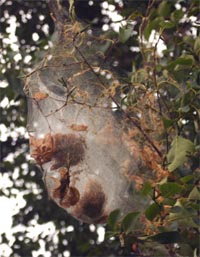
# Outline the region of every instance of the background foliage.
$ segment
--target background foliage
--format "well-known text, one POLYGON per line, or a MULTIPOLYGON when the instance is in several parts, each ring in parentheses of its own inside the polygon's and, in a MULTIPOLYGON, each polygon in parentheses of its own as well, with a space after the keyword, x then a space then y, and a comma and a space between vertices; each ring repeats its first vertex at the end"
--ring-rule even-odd
MULTIPOLYGON (((78 19, 86 22, 96 28, 103 29, 102 33, 114 43, 109 49, 110 69, 117 73, 121 82, 116 88, 110 88, 110 93, 119 95, 119 106, 131 119, 136 128, 131 131, 133 137, 144 145, 141 155, 142 160, 148 168, 154 170, 155 176, 154 180, 145 180, 142 176, 133 178, 138 182, 138 191, 152 200, 144 213, 130 213, 120 221, 118 209, 110 214, 106 228, 106 238, 103 242, 98 235, 102 227, 78 223, 48 199, 42 180, 40 171, 29 160, 28 138, 25 127, 27 110, 21 77, 31 71, 31 67, 40 60, 51 45, 51 36, 55 30, 46 1, 1 0, 1 34, 0 38, 2 47, 1 56, 1 94, 0 98, 1 118, 1 164, 0 199, 8 201, 13 206, 12 211, 13 218, 9 226, 2 230, 0 240, 3 256, 171 256, 198 256, 199 198, 199 158, 200 140, 199 135, 200 83, 199 63, 200 59, 199 14, 199 0, 149 1, 80 1, 75 1, 75 11, 78 19), (120 20, 113 19, 110 13, 115 13, 120 20), (148 135, 149 141, 144 135, 148 135)), ((68 6, 67 1, 62 1, 63 9, 68 6)))

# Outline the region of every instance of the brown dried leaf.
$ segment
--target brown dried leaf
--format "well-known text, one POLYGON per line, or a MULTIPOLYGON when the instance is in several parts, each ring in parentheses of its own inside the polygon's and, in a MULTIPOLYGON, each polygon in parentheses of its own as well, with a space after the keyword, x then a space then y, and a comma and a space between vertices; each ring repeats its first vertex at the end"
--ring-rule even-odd
POLYGON ((60 205, 64 208, 68 208, 77 204, 80 198, 80 194, 78 190, 74 187, 68 187, 65 192, 64 196, 60 199, 60 205))
POLYGON ((77 132, 82 131, 87 131, 88 128, 89 127, 83 124, 77 125, 79 124, 73 124, 69 127, 74 131, 79 131, 77 132))
POLYGON ((144 183, 144 180, 141 176, 133 175, 129 177, 131 178, 130 179, 134 181, 135 182, 135 186, 136 190, 141 190, 144 183))
POLYGON ((47 98, 48 96, 48 94, 43 92, 36 92, 33 96, 33 98, 37 101, 39 101, 47 98))
POLYGON ((46 134, 44 138, 38 139, 37 139, 32 136, 30 136, 30 145, 32 149, 31 150, 31 157, 33 157, 38 164, 41 165, 51 160, 54 153, 54 152, 53 135, 52 137, 50 133, 46 134))
MULTIPOLYGON (((156 181, 153 182, 159 181, 163 178, 169 176, 169 172, 162 167, 162 162, 163 162, 162 158, 158 156, 158 155, 152 148, 148 146, 144 146, 144 147, 141 152, 141 155, 144 162, 147 167, 148 167, 155 172, 156 177, 156 181)), ((154 142, 155 144, 157 143, 155 142, 154 142)), ((158 144, 157 145, 158 147, 158 144)))

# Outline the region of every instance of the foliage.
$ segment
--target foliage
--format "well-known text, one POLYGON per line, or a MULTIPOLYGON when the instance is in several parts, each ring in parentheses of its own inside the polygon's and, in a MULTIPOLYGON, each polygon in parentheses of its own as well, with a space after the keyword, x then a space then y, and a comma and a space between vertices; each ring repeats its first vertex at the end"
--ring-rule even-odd
MULTIPOLYGON (((14 199, 21 191, 26 202, 25 206, 20 207, 13 220, 13 229, 14 240, 11 247, 14 256, 33 256, 34 252, 41 247, 41 241, 45 241, 45 249, 47 256, 67 256, 66 249, 73 256, 156 256, 198 256, 198 250, 199 202, 200 198, 199 183, 199 158, 200 140, 199 136, 200 84, 199 78, 200 48, 200 39, 196 18, 199 14, 198 1, 194 0, 186 1, 141 1, 140 5, 135 1, 122 1, 123 5, 113 0, 109 0, 107 6, 114 6, 123 21, 119 30, 111 29, 101 33, 113 44, 105 46, 105 53, 109 55, 110 69, 119 75, 120 84, 110 86, 109 92, 118 99, 117 110, 125 114, 130 123, 130 136, 137 141, 141 149, 139 155, 142 163, 154 172, 154 178, 147 178, 141 169, 141 176, 133 177, 137 185, 138 193, 152 200, 143 212, 132 212, 121 218, 119 210, 112 212, 108 219, 105 241, 100 243, 98 239, 98 227, 92 227, 74 220, 48 200, 39 170, 32 164, 26 165, 29 161, 27 137, 23 137, 26 120, 26 105, 20 77, 31 71, 30 67, 41 59, 47 49, 51 46, 50 37, 54 30, 53 24, 46 1, 2 1, 2 11, 3 16, 1 30, 4 39, 1 38, 3 47, 1 66, 1 80, 10 85, 1 89, 1 101, 8 99, 7 108, 1 108, 2 117, 1 128, 7 127, 7 131, 3 138, 1 146, 1 156, 3 161, 1 168, 1 179, 8 178, 7 183, 1 187, 1 195, 14 199), (41 232, 32 239, 30 235, 30 228, 36 223, 39 227, 52 221, 55 229, 46 234, 41 232), (10 32, 8 28, 10 16, 16 17, 16 44, 15 48, 9 39, 10 32), (39 40, 34 40, 33 33, 38 33, 39 40), (48 24, 48 30, 44 29, 44 24, 48 24), (164 47, 160 53, 160 46, 164 47), (21 227, 16 226, 21 223, 21 227)), ((95 0, 93 6, 89 6, 87 1, 75 1, 75 11, 78 18, 87 22, 96 28, 100 28, 106 23, 113 29, 115 23, 108 17, 108 9, 101 14, 99 4, 95 0)), ((8 234, 4 233, 1 237, 1 243, 11 244, 8 234)), ((63 0, 63 7, 67 6, 67 2, 63 0)))

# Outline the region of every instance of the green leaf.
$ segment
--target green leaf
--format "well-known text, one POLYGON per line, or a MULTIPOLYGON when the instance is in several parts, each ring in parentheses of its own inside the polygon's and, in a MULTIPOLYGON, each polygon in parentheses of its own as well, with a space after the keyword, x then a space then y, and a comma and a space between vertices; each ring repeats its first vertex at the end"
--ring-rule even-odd
POLYGON ((163 29, 167 29, 172 28, 176 25, 172 22, 168 21, 162 21, 161 23, 160 21, 160 27, 163 29))
POLYGON ((168 231, 170 232, 165 232, 161 233, 151 236, 148 237, 148 239, 150 239, 154 241, 158 242, 162 244, 169 244, 176 243, 181 241, 181 237, 179 233, 180 232, 174 231, 168 231))
POLYGON ((194 179, 194 175, 189 175, 182 177, 180 180, 181 182, 185 184, 189 182, 194 179))
POLYGON ((164 117, 162 117, 163 124, 165 129, 167 129, 173 125, 174 121, 175 120, 168 119, 164 117))
MULTIPOLYGON (((184 228, 193 227, 197 227, 197 225, 192 218, 197 217, 195 208, 191 206, 189 206, 189 209, 184 207, 184 203, 182 201, 178 200, 177 201, 170 212, 169 217, 168 215, 167 219, 170 223, 173 222, 177 222, 179 226, 186 227, 184 228)), ((188 204, 188 199, 187 202, 188 204)))
POLYGON ((190 111, 190 106, 188 105, 186 105, 178 109, 183 113, 186 113, 190 111))
POLYGON ((132 213, 128 213, 124 218, 122 221, 122 226, 125 232, 127 232, 127 233, 131 231, 133 228, 136 221, 139 216, 140 212, 130 212, 132 213))
POLYGON ((140 12, 136 11, 131 14, 129 16, 127 20, 134 20, 139 17, 142 17, 142 14, 140 12))
POLYGON ((199 3, 198 0, 193 0, 194 5, 193 6, 190 10, 189 9, 188 15, 191 16, 199 15, 199 5, 198 5, 199 3), (196 6, 195 2, 198 3, 197 5, 196 6))
POLYGON ((157 215, 158 214, 159 214, 161 210, 161 208, 158 204, 154 203, 152 204, 146 209, 145 214, 148 220, 149 219, 151 222, 157 215))
POLYGON ((110 238, 118 236, 118 233, 115 231, 110 232, 112 231, 106 231, 105 235, 105 239, 108 240, 110 238))
POLYGON ((176 64, 185 65, 189 65, 189 66, 194 64, 194 59, 193 55, 185 55, 183 56, 182 56, 178 58, 177 58, 176 62, 178 63, 176 64))
POLYGON ((178 136, 173 140, 171 148, 167 156, 168 163, 170 163, 168 166, 168 170, 170 171, 174 171, 174 170, 182 165, 187 159, 187 155, 193 153, 195 149, 195 145, 189 140, 179 136, 178 136))
POLYGON ((176 194, 180 193, 182 191, 182 187, 178 184, 174 182, 168 182, 162 185, 160 185, 160 190, 163 197, 171 197, 175 195, 176 194))
POLYGON ((127 29, 120 27, 119 34, 119 41, 122 43, 124 43, 131 37, 133 29, 131 28, 125 28, 127 29))
POLYGON ((176 10, 173 12, 172 12, 170 17, 173 22, 178 23, 183 16, 184 14, 182 10, 180 9, 181 10, 176 10))
POLYGON ((193 65, 195 62, 193 55, 185 55, 178 57, 176 60, 170 63, 169 62, 168 69, 176 69, 174 70, 180 69, 180 66, 189 66, 189 67, 193 65))
POLYGON ((193 257, 198 257, 198 255, 197 250, 198 252, 197 248, 195 248, 193 257))
POLYGON ((152 186, 150 182, 145 182, 141 190, 141 193, 146 196, 150 194, 152 190, 152 186))
POLYGON ((198 57, 200 60, 200 37, 197 37, 194 44, 194 51, 195 53, 198 57))
POLYGON ((109 216, 108 219, 107 223, 111 231, 117 230, 116 229, 118 219, 119 221, 120 214, 120 210, 118 209, 113 211, 112 211, 109 216))
POLYGON ((159 28, 159 24, 164 21, 164 18, 162 17, 158 17, 156 18, 148 23, 149 24, 145 27, 144 32, 144 36, 146 40, 148 40, 151 33, 153 29, 159 28))
POLYGON ((171 5, 169 1, 161 1, 161 2, 158 7, 158 14, 163 17, 165 17, 169 15, 171 10, 171 5))
POLYGON ((198 186, 195 186, 190 193, 188 197, 189 200, 200 200, 200 192, 198 188, 196 187, 198 186))
POLYGON ((81 251, 83 253, 87 252, 90 248, 91 246, 89 242, 85 242, 87 243, 80 244, 78 247, 79 251, 81 251))
POLYGON ((74 0, 69 0, 69 10, 70 18, 73 20, 71 21, 75 21, 75 11, 74 0))
POLYGON ((182 211, 182 207, 178 206, 174 206, 170 209, 170 213, 181 213, 182 211))

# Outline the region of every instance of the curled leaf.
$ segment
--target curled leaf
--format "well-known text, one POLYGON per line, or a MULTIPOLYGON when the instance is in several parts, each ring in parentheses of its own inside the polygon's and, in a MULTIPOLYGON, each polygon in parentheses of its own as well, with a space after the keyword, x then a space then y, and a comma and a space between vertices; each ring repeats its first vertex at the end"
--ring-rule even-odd
POLYGON ((171 148, 167 156, 167 159, 169 163, 168 169, 169 171, 173 171, 174 170, 180 166, 186 161, 187 157, 187 155, 193 153, 195 148, 195 145, 189 140, 179 136, 178 136, 173 140, 171 148))

